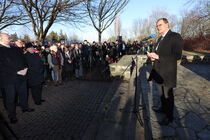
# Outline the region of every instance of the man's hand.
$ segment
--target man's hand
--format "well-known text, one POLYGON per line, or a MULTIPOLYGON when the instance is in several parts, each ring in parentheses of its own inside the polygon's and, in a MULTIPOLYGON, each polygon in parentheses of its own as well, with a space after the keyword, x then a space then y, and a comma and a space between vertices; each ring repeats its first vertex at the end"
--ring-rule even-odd
POLYGON ((155 61, 157 59, 158 60, 159 59, 159 55, 158 55, 155 53, 147 53, 147 56, 152 60, 150 61, 155 61))
POLYGON ((24 68, 24 69, 17 72, 18 76, 19 75, 25 76, 27 72, 28 68, 24 68))

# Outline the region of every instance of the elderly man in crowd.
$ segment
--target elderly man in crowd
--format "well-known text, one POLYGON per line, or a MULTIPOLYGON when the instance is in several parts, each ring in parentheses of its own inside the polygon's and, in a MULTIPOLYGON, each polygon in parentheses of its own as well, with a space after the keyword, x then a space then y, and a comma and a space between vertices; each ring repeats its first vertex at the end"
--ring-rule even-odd
POLYGON ((8 34, 4 33, 0 33, 0 87, 4 89, 5 93, 5 97, 4 100, 6 101, 6 105, 8 112, 8 116, 10 120, 11 123, 16 123, 17 121, 16 114, 15 97, 16 93, 18 93, 21 107, 23 112, 31 112, 35 110, 28 107, 27 91, 26 82, 26 74, 28 69, 27 69, 23 54, 17 47, 10 46, 10 37, 8 34))

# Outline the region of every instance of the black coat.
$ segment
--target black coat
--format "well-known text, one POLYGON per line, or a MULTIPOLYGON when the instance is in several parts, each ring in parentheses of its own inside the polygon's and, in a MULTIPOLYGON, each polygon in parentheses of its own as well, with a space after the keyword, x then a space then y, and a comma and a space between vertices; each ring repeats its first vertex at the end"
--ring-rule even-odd
POLYGON ((172 87, 176 87, 177 75, 177 59, 178 61, 181 57, 182 53, 182 40, 181 36, 177 33, 173 32, 170 30, 169 30, 165 37, 160 41, 158 49, 155 48, 156 52, 159 56, 159 60, 155 60, 154 64, 153 65, 153 69, 150 75, 150 78, 155 80, 157 83, 162 84, 165 86, 172 88, 172 87))
POLYGON ((117 54, 117 50, 115 46, 112 46, 110 53, 110 55, 112 58, 116 58, 117 54))
POLYGON ((36 53, 30 54, 32 53, 27 52, 25 55, 25 57, 28 67, 27 77, 28 79, 28 84, 29 86, 33 86, 41 84, 44 80, 43 71, 44 70, 43 67, 43 63, 39 55, 36 53))
POLYGON ((8 48, 2 45, 0 45, 0 87, 4 87, 10 84, 15 84, 22 81, 26 80, 26 76, 22 76, 17 74, 18 71, 21 70, 22 70, 27 67, 26 62, 25 64, 24 56, 20 48, 14 47, 8 48))
POLYGON ((79 49, 73 48, 72 52, 73 58, 73 66, 75 69, 79 69, 81 61, 82 61, 83 55, 82 50, 78 48, 79 49))
POLYGON ((69 51, 69 56, 67 56, 64 52, 64 71, 68 72, 69 71, 73 71, 73 55, 72 51, 69 51), (71 63, 67 62, 70 61, 71 61, 71 63))

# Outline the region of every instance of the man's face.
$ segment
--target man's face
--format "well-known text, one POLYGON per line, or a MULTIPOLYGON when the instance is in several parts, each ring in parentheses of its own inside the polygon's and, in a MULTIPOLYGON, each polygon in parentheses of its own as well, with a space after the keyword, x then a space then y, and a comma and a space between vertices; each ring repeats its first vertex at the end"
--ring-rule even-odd
POLYGON ((23 47, 24 44, 23 43, 21 40, 18 40, 15 42, 18 47, 23 47))
POLYGON ((34 53, 34 47, 29 47, 31 48, 27 48, 27 51, 30 53, 34 53))
POLYGON ((11 40, 9 35, 5 34, 4 33, 1 37, 0 41, 5 45, 9 45, 11 40))
POLYGON ((44 51, 49 52, 49 48, 48 47, 44 49, 46 50, 44 51))
POLYGON ((61 41, 61 44, 64 45, 65 43, 65 41, 61 41))
POLYGON ((82 48, 82 44, 79 44, 79 48, 81 49, 82 48))
POLYGON ((57 50, 57 46, 52 46, 51 49, 52 51, 57 52, 58 48, 57 50))
POLYGON ((166 24, 163 20, 159 20, 161 21, 158 21, 156 26, 159 34, 164 35, 167 31, 169 28, 169 26, 167 22, 166 24))

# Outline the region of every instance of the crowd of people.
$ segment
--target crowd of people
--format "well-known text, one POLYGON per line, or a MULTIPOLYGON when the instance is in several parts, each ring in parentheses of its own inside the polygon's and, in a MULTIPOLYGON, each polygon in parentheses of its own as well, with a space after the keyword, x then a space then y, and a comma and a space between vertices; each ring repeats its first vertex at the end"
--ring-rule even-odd
MULTIPOLYGON (((42 46, 37 44, 38 43, 33 43, 34 48, 34 52, 39 54, 43 62, 44 68, 44 81, 47 82, 53 80, 55 86, 61 85, 63 80, 83 79, 85 74, 92 71, 96 67, 103 66, 105 72, 109 73, 108 64, 113 63, 117 63, 122 56, 126 54, 128 55, 135 54, 146 54, 146 50, 152 52, 153 42, 145 43, 134 41, 133 43, 120 41, 116 40, 116 42, 104 42, 101 46, 94 41, 92 44, 86 40, 82 43, 75 43, 67 44, 63 39, 59 42, 55 42, 53 43, 49 41, 47 45, 42 46)), ((26 51, 26 47, 19 45, 23 52, 26 51)), ((18 42, 22 42, 24 44, 20 39, 18 42)))
POLYGON ((7 108, 9 118, 12 124, 17 122, 15 110, 17 103, 21 106, 23 112, 32 112, 35 110, 28 107, 28 93, 29 89, 30 89, 34 103, 37 105, 41 105, 45 100, 42 99, 42 86, 52 82, 54 86, 58 86, 63 84, 63 81, 67 81, 77 79, 83 79, 87 73, 89 73, 93 70, 98 67, 102 67, 104 73, 109 75, 109 63, 117 63, 123 55, 128 54, 145 53, 145 50, 149 50, 150 47, 144 47, 142 43, 134 42, 133 43, 120 41, 116 40, 116 42, 105 42, 100 46, 98 43, 94 42, 92 44, 86 40, 82 43, 74 43, 68 44, 63 40, 53 43, 50 41, 45 45, 41 46, 36 42, 23 43, 25 42, 19 39, 16 41, 11 40, 9 35, 1 32, 0 37, 0 96, 4 98, 4 103, 6 110, 7 108))

